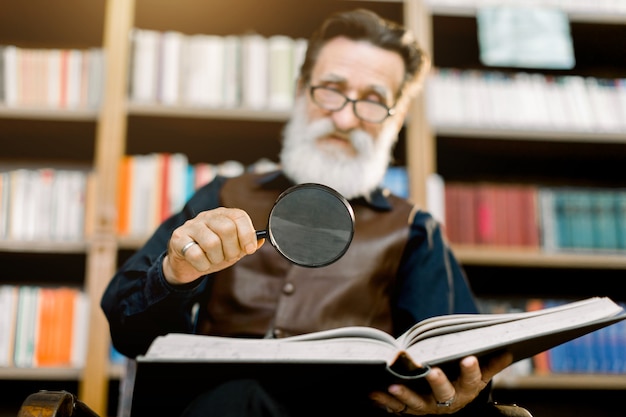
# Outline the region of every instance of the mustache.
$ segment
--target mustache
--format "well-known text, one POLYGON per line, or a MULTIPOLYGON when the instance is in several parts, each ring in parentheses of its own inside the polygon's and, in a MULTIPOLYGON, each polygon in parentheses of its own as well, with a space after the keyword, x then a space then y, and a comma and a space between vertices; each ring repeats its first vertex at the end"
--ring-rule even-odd
POLYGON ((355 129, 348 131, 343 131, 337 130, 331 118, 324 118, 315 121, 309 125, 310 136, 308 138, 310 142, 314 142, 321 138, 329 136, 333 136, 348 142, 359 152, 367 152, 372 151, 374 140, 368 133, 360 129, 355 129))

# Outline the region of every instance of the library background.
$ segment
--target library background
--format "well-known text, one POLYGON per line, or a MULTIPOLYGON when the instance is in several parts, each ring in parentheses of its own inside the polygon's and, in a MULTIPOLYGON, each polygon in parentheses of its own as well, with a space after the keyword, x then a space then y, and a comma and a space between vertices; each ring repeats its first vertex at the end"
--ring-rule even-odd
MULTIPOLYGON (((540 308, 568 300, 607 295, 624 304, 623 282, 626 269, 626 75, 626 4, 619 0, 539 0, 531 3, 478 0, 296 1, 285 0, 210 2, 195 0, 52 0, 45 2, 5 2, 0 13, 0 270, 0 416, 14 416, 27 395, 42 389, 71 391, 102 416, 116 416, 125 361, 110 348, 107 323, 99 308, 100 295, 117 266, 139 246, 162 217, 181 206, 190 192, 216 175, 237 175, 245 169, 265 170, 275 167, 281 128, 290 108, 296 69, 309 33, 329 12, 363 6, 412 27, 435 61, 423 95, 415 102, 400 139, 385 185, 434 212, 441 220, 485 312, 540 308)), ((617 324, 513 366, 495 380, 495 400, 522 405, 538 416, 623 416, 622 397, 626 388, 626 327, 617 324)))

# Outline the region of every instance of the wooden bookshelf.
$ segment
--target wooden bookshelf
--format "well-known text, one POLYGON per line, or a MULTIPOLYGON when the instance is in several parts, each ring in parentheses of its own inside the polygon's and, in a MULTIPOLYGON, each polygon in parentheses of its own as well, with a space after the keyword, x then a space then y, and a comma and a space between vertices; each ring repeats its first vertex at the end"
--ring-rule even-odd
MULTIPOLYGON (((324 0, 312 2, 236 0, 232 3, 158 0, 93 0, 88 4, 81 0, 54 0, 37 9, 13 1, 0 16, 0 44, 14 44, 26 47, 84 48, 101 46, 106 54, 106 81, 101 106, 97 109, 10 108, 0 104, 0 123, 7 126, 0 140, 10 142, 12 163, 22 163, 24 153, 36 161, 58 153, 64 159, 75 158, 94 169, 97 176, 97 209, 89 220, 92 233, 88 241, 67 243, 0 241, 0 253, 82 255, 85 259, 83 286, 91 301, 88 358, 84 369, 0 369, 0 379, 79 381, 79 398, 102 416, 114 414, 115 410, 108 410, 109 397, 117 396, 117 392, 109 392, 109 382, 124 376, 119 366, 109 366, 109 342, 108 325, 99 307, 101 294, 117 267, 119 252, 137 249, 146 237, 118 239, 116 235, 118 162, 123 155, 141 151, 150 152, 178 151, 189 154, 193 161, 221 162, 211 159, 218 155, 237 157, 243 141, 255 139, 255 146, 246 147, 251 157, 276 157, 274 151, 287 112, 243 109, 212 109, 130 103, 127 97, 131 59, 129 35, 133 28, 225 35, 254 30, 267 36, 281 32, 293 37, 307 37, 315 26, 331 11, 359 7, 370 8, 391 19, 402 20, 416 32, 422 44, 433 56, 437 66, 442 37, 440 17, 472 19, 476 12, 476 7, 440 6, 433 0, 358 1, 324 0), (68 155, 53 148, 56 142, 63 148, 76 147, 78 155, 68 155), (84 143, 71 142, 68 137, 80 136, 84 143), (38 142, 30 139, 35 135, 42 137, 38 142), (228 140, 221 140, 221 134, 228 135, 228 140)), ((439 173, 448 147, 456 143, 441 138, 475 141, 530 143, 558 142, 567 145, 621 145, 626 142, 626 132, 604 133, 523 129, 491 129, 462 126, 432 126, 427 119, 427 104, 423 94, 414 103, 405 129, 402 154, 409 173, 411 199, 421 206, 428 205, 425 183, 430 174, 439 173)), ((566 274, 573 269, 626 271, 626 262, 621 254, 549 254, 537 250, 519 251, 488 247, 465 247, 456 245, 453 249, 463 264, 474 267, 536 268, 566 274)), ((585 375, 526 377, 497 385, 502 388, 567 389, 620 389, 626 386, 623 376, 585 375)), ((572 13, 572 20, 583 24, 614 25, 623 23, 623 15, 610 13, 572 13)), ((616 55, 614 74, 624 74, 623 59, 616 55)), ((623 178, 598 178, 612 184, 626 185, 623 178)), ((462 40, 446 46, 453 52, 466 46, 462 40)), ((472 39, 475 34, 464 33, 461 39, 472 39)), ((586 75, 594 68, 585 68, 586 75)))
MULTIPOLYGON (((597 129, 582 131, 574 128, 550 129, 539 126, 499 127, 462 124, 433 124, 428 128, 433 145, 428 147, 431 173, 437 173, 450 182, 526 183, 534 185, 604 187, 622 188, 626 186, 625 178, 619 173, 621 149, 626 140, 626 130, 608 132, 597 129)), ((452 243, 454 253, 468 272, 468 278, 480 296, 517 299, 536 295, 546 298, 594 296, 600 293, 619 299, 620 276, 626 269, 624 251, 593 252, 581 250, 550 252, 541 248, 521 249, 491 246, 472 246, 452 243)), ((599 47, 603 32, 623 32, 624 12, 566 10, 571 23, 577 65, 570 71, 554 71, 535 69, 485 67, 479 60, 476 17, 479 1, 453 1, 424 0, 422 4, 426 9, 435 68, 453 68, 458 70, 515 72, 526 71, 553 75, 572 75, 623 78, 626 67, 620 48, 599 47), (596 54, 597 64, 584 54, 596 54)), ((575 407, 594 409, 593 415, 619 415, 618 408, 609 404, 598 407, 585 400, 587 393, 618 392, 626 387, 625 375, 603 374, 552 374, 543 375, 508 376, 495 381, 495 399, 506 398, 523 406, 530 404, 530 411, 554 416, 569 415, 575 407), (557 404, 550 403, 551 392, 558 397, 557 404), (570 396, 575 400, 565 404, 570 396)))

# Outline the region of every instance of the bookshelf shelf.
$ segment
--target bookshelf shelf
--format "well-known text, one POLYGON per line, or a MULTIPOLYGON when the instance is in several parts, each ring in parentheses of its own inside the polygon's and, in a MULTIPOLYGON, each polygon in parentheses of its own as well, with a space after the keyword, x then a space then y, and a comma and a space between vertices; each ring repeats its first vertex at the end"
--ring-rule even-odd
POLYGON ((498 380, 494 382, 495 388, 502 389, 525 389, 558 390, 622 390, 626 388, 626 376, 622 375, 596 374, 552 374, 550 375, 541 375, 519 376, 504 378, 498 380))
POLYGON ((184 118, 218 119, 223 120, 238 120, 269 121, 286 121, 288 117, 288 112, 284 111, 260 110, 254 110, 242 108, 225 109, 215 108, 191 107, 177 106, 134 104, 132 103, 128 105, 128 112, 129 116, 146 116, 161 117, 184 118))
POLYGON ((86 241, 78 241, 74 242, 64 241, 43 241, 39 240, 35 241, 11 240, 0 240, 0 252, 40 253, 74 254, 85 254, 87 251, 90 243, 86 241))
POLYGON ((0 105, 0 118, 24 119, 41 120, 52 120, 75 121, 89 121, 96 122, 98 115, 98 111, 94 109, 86 109, 74 110, 50 108, 24 108, 8 107, 4 105, 0 105))
POLYGON ((0 379, 5 380, 44 380, 67 381, 76 381, 80 379, 82 373, 82 369, 76 368, 64 368, 58 367, 42 368, 24 368, 8 367, 6 368, 0 368, 0 379))
POLYGON ((615 143, 619 144, 626 143, 626 132, 614 132, 580 131, 574 130, 566 131, 562 130, 526 129, 486 128, 480 127, 464 126, 438 125, 433 127, 436 135, 441 136, 455 137, 473 139, 471 138, 505 140, 512 139, 517 140, 551 142, 574 142, 615 143))
POLYGON ((571 269, 581 268, 604 269, 626 269, 626 254, 617 252, 604 254, 579 252, 575 253, 547 253, 537 249, 507 249, 496 247, 476 247, 460 245, 453 245, 454 252, 462 263, 466 265, 537 267, 571 269))

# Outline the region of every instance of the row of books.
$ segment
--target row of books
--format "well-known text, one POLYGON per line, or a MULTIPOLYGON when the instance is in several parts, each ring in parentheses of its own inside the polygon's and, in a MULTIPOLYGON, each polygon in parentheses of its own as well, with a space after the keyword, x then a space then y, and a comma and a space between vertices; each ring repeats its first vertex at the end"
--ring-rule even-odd
POLYGON ((476 245, 517 246, 542 249, 546 251, 574 251, 609 252, 626 250, 626 189, 581 188, 573 187, 547 187, 528 185, 477 183, 447 183, 444 190, 445 206, 445 225, 447 236, 452 243, 476 245))
POLYGON ((89 302, 85 293, 74 287, 43 287, 27 285, 13 285, 5 284, 0 286, 0 336, 0 367, 83 367, 85 359, 88 330, 89 302))
POLYGON ((61 49, 25 48, 12 45, 0 46, 0 102, 9 107, 23 107, 77 109, 93 109, 98 107, 102 97, 104 77, 104 53, 101 48, 81 49, 61 49))
MULTIPOLYGON (((519 375, 535 374, 539 375, 573 373, 596 374, 626 374, 626 358, 623 354, 626 350, 626 322, 622 321, 557 346, 532 357, 529 362, 517 366, 511 371, 519 375)), ((538 310, 565 304, 567 300, 557 299, 478 299, 479 307, 482 313, 502 313, 538 310)), ((626 303, 617 301, 622 306, 626 306, 626 303)))
MULTIPOLYGON (((570 13, 587 13, 594 14, 598 13, 617 14, 626 14, 626 4, 621 0, 597 0, 593 1, 583 0, 536 0, 529 2, 526 0, 514 0, 505 2, 508 5, 528 6, 554 8, 570 13)), ((426 0, 426 3, 432 7, 448 7, 453 8, 495 6, 502 5, 502 0, 426 0)))
POLYGON ((447 236, 451 243, 474 245, 511 246, 538 248, 541 244, 539 219, 536 207, 537 194, 535 186, 525 185, 503 185, 487 183, 462 183, 446 182, 444 186, 444 206, 445 214, 444 223, 447 236))
POLYGON ((275 169, 279 166, 270 160, 261 159, 248 167, 238 161, 230 160, 215 164, 204 162, 190 164, 186 155, 181 153, 151 153, 145 154, 124 156, 119 164, 118 189, 118 218, 117 231, 120 236, 144 237, 149 234, 164 220, 181 209, 194 191, 211 181, 215 176, 234 177, 240 175, 247 170, 264 172, 275 169))
POLYGON ((573 131, 626 132, 626 78, 610 79, 572 75, 551 75, 524 72, 506 73, 495 71, 463 70, 452 68, 436 68, 430 74, 426 87, 428 117, 435 126, 469 126, 491 128, 534 129, 573 131))
MULTIPOLYGON (((236 160, 230 160, 215 164, 203 162, 190 164, 187 156, 181 153, 153 153, 140 155, 125 155, 120 164, 118 191, 118 224, 117 231, 120 236, 143 237, 151 233, 166 218, 180 210, 195 190, 211 181, 215 176, 234 177, 248 171, 260 173, 279 169, 279 164, 271 160, 263 158, 248 166, 236 160)), ((383 181, 383 186, 400 196, 408 196, 408 179, 406 171, 403 167, 390 167, 383 181)))
POLYGON ((47 168, 18 168, 0 172, 0 240, 82 241, 88 233, 87 211, 94 207, 88 204, 92 200, 88 195, 93 195, 94 183, 94 173, 86 170, 47 168))
POLYGON ((136 103, 225 108, 240 107, 258 110, 262 109, 283 110, 289 109, 293 102, 295 83, 304 55, 307 43, 305 39, 296 39, 281 35, 266 37, 258 34, 230 35, 224 36, 204 34, 187 35, 176 31, 159 31, 135 28, 132 33, 132 52, 130 82, 130 99, 136 103))

